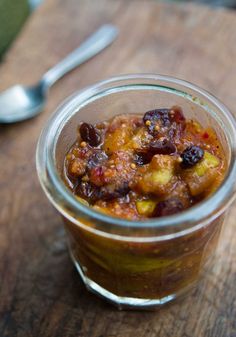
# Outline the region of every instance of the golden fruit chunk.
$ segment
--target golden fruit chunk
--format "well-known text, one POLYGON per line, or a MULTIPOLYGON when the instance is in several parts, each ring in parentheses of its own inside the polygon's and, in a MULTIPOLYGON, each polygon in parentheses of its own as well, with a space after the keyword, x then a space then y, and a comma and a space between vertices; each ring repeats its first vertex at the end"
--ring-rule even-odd
POLYGON ((134 134, 130 140, 126 145, 126 148, 129 149, 133 149, 135 150, 140 149, 147 144, 149 143, 152 138, 152 136, 147 132, 146 128, 143 127, 139 129, 137 133, 134 134))
POLYGON ((217 169, 216 168, 212 168, 212 169, 202 176, 198 176, 197 174, 194 175, 189 179, 187 183, 192 196, 196 196, 200 194, 209 194, 209 193, 208 189, 211 188, 212 184, 214 184, 214 182, 218 177, 217 169))
POLYGON ((135 190, 137 190, 142 193, 152 193, 157 195, 161 195, 166 193, 166 189, 168 184, 168 189, 171 188, 171 181, 174 175, 174 172, 176 161, 174 157, 167 155, 155 155, 152 159, 151 163, 147 165, 144 170, 137 171, 137 175, 134 180, 133 186, 135 190))
POLYGON ((171 170, 165 169, 161 169, 157 171, 156 171, 151 174, 151 180, 152 180, 154 184, 159 184, 166 185, 171 179, 173 175, 171 170))
POLYGON ((136 201, 136 207, 140 215, 144 215, 147 216, 152 215, 153 212, 155 208, 156 204, 156 202, 152 200, 140 200, 136 201))
POLYGON ((220 162, 218 158, 210 153, 205 151, 204 157, 203 157, 202 161, 197 164, 194 168, 194 172, 196 172, 199 177, 201 177, 206 174, 209 169, 214 168, 218 166, 219 166, 220 162))
POLYGON ((187 184, 188 184, 191 194, 191 195, 195 196, 201 194, 208 194, 208 189, 211 188, 212 184, 218 179, 218 166, 220 165, 220 161, 217 157, 206 151, 205 151, 203 159, 197 164, 192 168, 187 170, 184 174, 184 179, 187 184))
POLYGON ((122 149, 125 144, 129 142, 132 135, 132 129, 128 126, 124 126, 126 127, 121 127, 117 129, 113 132, 107 133, 103 147, 104 149, 107 153, 111 153, 122 149))

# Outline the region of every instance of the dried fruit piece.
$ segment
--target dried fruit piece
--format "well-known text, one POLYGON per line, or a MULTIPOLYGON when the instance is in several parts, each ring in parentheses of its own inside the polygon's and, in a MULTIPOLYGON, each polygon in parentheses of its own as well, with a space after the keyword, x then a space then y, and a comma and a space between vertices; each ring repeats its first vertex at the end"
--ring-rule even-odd
POLYGON ((182 110, 181 107, 177 106, 173 106, 170 111, 170 117, 171 121, 176 123, 179 124, 184 123, 184 125, 186 120, 185 118, 182 110))
POLYGON ((185 168, 189 168, 195 165, 203 158, 204 154, 204 150, 202 149, 198 146, 189 146, 189 147, 185 149, 181 155, 182 160, 182 167, 185 168))
POLYGON ((161 109, 157 109, 149 111, 145 113, 143 119, 145 125, 147 121, 150 121, 151 123, 150 127, 154 122, 160 121, 161 122, 163 126, 169 126, 170 124, 170 120, 169 115, 170 109, 162 108, 161 109))
POLYGON ((145 165, 149 163, 150 163, 151 159, 152 159, 153 155, 151 152, 147 151, 138 151, 140 152, 136 152, 134 159, 135 163, 140 166, 145 165))
POLYGON ((149 146, 141 151, 136 152, 134 159, 135 162, 140 166, 150 163, 154 155, 159 154, 165 155, 169 155, 175 153, 176 153, 176 148, 174 144, 165 138, 164 140, 158 140, 150 142, 149 146))
POLYGON ((166 139, 162 140, 159 140, 151 142, 149 146, 149 151, 154 154, 153 155, 157 154, 168 155, 172 154, 176 152, 176 148, 174 144, 168 140, 166 139))
POLYGON ((161 109, 157 109, 149 111, 148 111, 144 114, 143 121, 146 126, 147 127, 150 134, 154 135, 158 133, 160 128, 160 126, 166 127, 169 127, 171 123, 170 121, 169 114, 170 109, 166 109, 165 108, 161 109))
POLYGON ((152 200, 139 200, 137 201, 136 202, 136 207, 138 211, 139 214, 142 215, 147 216, 151 216, 156 206, 156 202, 152 200))
POLYGON ((87 167, 90 169, 102 164, 104 162, 108 159, 108 158, 105 152, 101 150, 95 150, 95 151, 89 158, 87 163, 87 167))
POLYGON ((76 185, 75 193, 79 195, 80 197, 89 201, 89 203, 93 204, 95 202, 100 199, 100 189, 95 185, 89 182, 79 182, 77 186, 76 185))
POLYGON ((111 184, 101 187, 100 194, 101 199, 106 201, 111 200, 118 198, 120 198, 126 196, 129 192, 130 190, 128 182, 124 182, 121 186, 117 187, 116 185, 111 184))
POLYGON ((94 146, 98 146, 101 141, 101 139, 100 135, 98 131, 92 124, 87 123, 83 123, 80 125, 79 132, 80 130, 81 139, 89 144, 89 145, 94 146))
MULTIPOLYGON (((160 126, 170 128, 169 132, 172 133, 176 133, 184 129, 186 125, 186 121, 183 112, 181 108, 177 106, 175 106, 170 109, 165 108, 152 110, 145 113, 143 120, 144 123, 148 129, 149 132, 154 135, 157 134, 160 129, 160 126), (174 128, 173 130, 173 126, 174 124, 174 128)), ((171 135, 170 133, 170 137, 173 138, 171 135)))
POLYGON ((177 198, 171 198, 163 201, 161 201, 157 204, 153 213, 153 216, 158 217, 167 216, 175 214, 181 212, 184 208, 184 207, 181 201, 177 198))

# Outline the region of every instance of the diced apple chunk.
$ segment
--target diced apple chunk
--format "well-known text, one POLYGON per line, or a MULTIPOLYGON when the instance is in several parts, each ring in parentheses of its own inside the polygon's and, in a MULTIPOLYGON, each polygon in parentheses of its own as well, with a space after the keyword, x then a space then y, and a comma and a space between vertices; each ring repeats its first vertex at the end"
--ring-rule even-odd
POLYGON ((138 172, 137 176, 132 185, 135 189, 142 193, 151 193, 157 195, 161 195, 166 193, 166 189, 168 184, 168 190, 171 186, 171 181, 174 175, 174 171, 175 165, 176 160, 172 156, 166 155, 155 155, 152 159, 151 163, 147 165, 145 169, 138 172))
POLYGON ((192 168, 186 171, 185 178, 184 178, 189 187, 191 194, 194 196, 207 192, 207 190, 213 183, 217 178, 218 174, 218 167, 220 164, 220 160, 215 156, 208 152, 205 152, 204 157, 201 162, 200 162, 192 168))
POLYGON ((159 184, 166 185, 171 179, 173 175, 171 170, 165 169, 161 169, 157 171, 154 171, 151 175, 151 180, 152 180, 154 184, 159 184))
POLYGON ((204 156, 202 161, 197 164, 194 168, 194 170, 197 174, 200 177, 204 176, 207 172, 209 169, 214 168, 218 166, 220 162, 218 158, 210 153, 209 152, 205 152, 204 156))
POLYGON ((137 149, 141 149, 144 145, 149 143, 152 138, 152 137, 147 131, 145 127, 143 127, 139 129, 137 133, 134 134, 130 140, 126 145, 126 148, 129 149, 129 148, 137 150, 137 149))
POLYGON ((155 208, 156 204, 156 202, 152 200, 139 200, 137 201, 136 202, 136 207, 140 215, 148 216, 152 215, 153 212, 155 208))
POLYGON ((132 133, 131 132, 131 128, 128 126, 124 126, 126 127, 121 127, 113 132, 106 135, 106 138, 104 144, 104 149, 107 153, 111 153, 120 150, 122 150, 123 146, 129 141, 132 133))

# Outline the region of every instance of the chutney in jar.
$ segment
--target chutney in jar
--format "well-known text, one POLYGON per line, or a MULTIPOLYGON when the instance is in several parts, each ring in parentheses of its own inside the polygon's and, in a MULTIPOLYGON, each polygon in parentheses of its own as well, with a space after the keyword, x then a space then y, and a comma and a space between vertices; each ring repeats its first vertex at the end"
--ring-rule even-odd
MULTIPOLYGON (((145 224, 145 220, 174 215, 183 212, 209 197, 220 185, 224 178, 227 164, 221 144, 213 128, 204 128, 197 120, 187 119, 179 105, 168 108, 159 108, 140 114, 123 114, 116 116, 110 120, 102 121, 93 125, 83 121, 78 126, 78 137, 65 157, 64 174, 64 181, 80 202, 97 211, 113 217, 138 221, 145 224)), ((82 268, 85 275, 103 288, 118 296, 133 298, 144 298, 149 299, 161 298, 180 292, 196 281, 202 268, 210 259, 217 243, 223 219, 220 217, 206 227, 184 236, 161 242, 138 242, 134 240, 126 241, 100 236, 85 230, 66 220, 66 226, 71 238, 72 255, 82 268)), ((96 225, 87 221, 85 225, 97 228, 96 225)))
POLYGON ((195 120, 187 120, 180 107, 173 107, 169 109, 158 109, 146 112, 144 116, 138 115, 120 115, 110 120, 93 125, 83 122, 79 125, 78 139, 67 154, 65 161, 65 178, 67 183, 79 200, 96 209, 109 215, 132 220, 143 220, 147 218, 159 217, 179 213, 205 199, 217 189, 224 177, 226 166, 224 154, 220 143, 214 130, 209 128, 205 129, 195 120))

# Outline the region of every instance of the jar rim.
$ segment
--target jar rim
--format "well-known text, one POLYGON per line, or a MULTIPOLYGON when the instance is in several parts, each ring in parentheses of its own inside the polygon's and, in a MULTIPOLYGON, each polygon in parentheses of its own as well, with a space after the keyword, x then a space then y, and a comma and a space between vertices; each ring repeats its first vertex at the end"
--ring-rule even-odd
MULTIPOLYGON (((155 74, 129 74, 125 75, 117 76, 99 82, 75 93, 64 101, 56 110, 41 133, 38 143, 36 154, 36 162, 39 179, 42 186, 46 194, 52 203, 58 210, 62 214, 71 221, 81 223, 74 215, 79 217, 82 214, 89 218, 115 227, 124 228, 152 228, 181 227, 184 223, 187 230, 196 226, 201 222, 201 226, 210 219, 213 220, 221 214, 229 205, 232 202, 235 195, 236 185, 235 176, 236 178, 236 123, 232 115, 224 104, 211 94, 197 86, 187 81, 168 76, 155 74), (193 94, 188 94, 188 88, 196 94, 194 104, 198 93, 211 103, 216 108, 221 111, 226 118, 232 129, 231 135, 231 156, 227 173, 222 183, 216 191, 209 198, 182 212, 174 215, 159 218, 155 218, 139 221, 122 219, 99 212, 79 202, 73 194, 66 186, 61 177, 56 167, 53 152, 61 130, 65 124, 73 115, 68 116, 68 111, 73 110, 75 114, 82 107, 89 103, 93 97, 98 97, 102 90, 108 94, 109 86, 115 85, 121 82, 130 88, 135 83, 144 85, 145 81, 163 82, 163 86, 157 83, 153 86, 169 89, 177 93, 186 95, 193 98, 193 94), (174 85, 180 86, 183 90, 172 89, 174 85), (128 84, 129 80, 134 83, 128 84), (108 86, 105 90, 104 86, 108 86)), ((207 104, 198 103, 207 111, 211 110, 207 104)))

